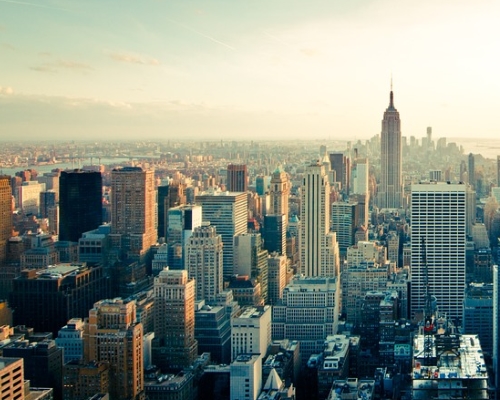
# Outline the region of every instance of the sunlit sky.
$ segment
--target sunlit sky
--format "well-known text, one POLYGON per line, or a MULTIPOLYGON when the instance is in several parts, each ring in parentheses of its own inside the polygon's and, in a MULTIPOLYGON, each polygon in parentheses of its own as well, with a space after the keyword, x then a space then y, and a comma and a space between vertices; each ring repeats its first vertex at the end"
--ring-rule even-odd
POLYGON ((403 136, 423 137, 427 126, 432 126, 434 136, 500 138, 500 2, 492 0, 376 0, 77 0, 0 0, 0 139, 92 139, 181 138, 198 139, 367 139, 380 133, 382 115, 388 103, 392 75, 395 104, 401 116, 403 136))

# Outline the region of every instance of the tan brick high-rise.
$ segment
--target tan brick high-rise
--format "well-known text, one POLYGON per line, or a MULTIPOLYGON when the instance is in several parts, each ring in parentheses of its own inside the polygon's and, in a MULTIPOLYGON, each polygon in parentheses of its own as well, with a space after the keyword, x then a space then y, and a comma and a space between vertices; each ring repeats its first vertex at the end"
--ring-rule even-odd
POLYGON ((7 249, 7 243, 12 233, 12 192, 10 184, 11 180, 9 176, 0 176, 0 264, 4 263, 6 259, 7 249))
POLYGON ((157 241, 156 216, 156 199, 154 179, 154 172, 137 167, 125 167, 112 170, 111 179, 112 216, 111 220, 113 244, 120 246, 127 256, 143 256, 157 241))

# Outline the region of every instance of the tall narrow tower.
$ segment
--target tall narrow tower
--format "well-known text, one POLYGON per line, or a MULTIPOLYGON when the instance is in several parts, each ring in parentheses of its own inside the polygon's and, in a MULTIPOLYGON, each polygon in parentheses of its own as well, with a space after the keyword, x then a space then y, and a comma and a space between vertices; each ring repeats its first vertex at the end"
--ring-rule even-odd
POLYGON ((394 108, 393 92, 391 86, 390 99, 390 103, 384 114, 382 122, 381 143, 381 150, 380 154, 381 158, 380 183, 377 196, 377 204, 379 208, 401 208, 403 204, 402 162, 402 151, 401 130, 399 112, 394 108))
POLYGON ((336 234, 330 231, 330 203, 329 199, 330 191, 330 186, 324 165, 319 162, 307 166, 303 179, 301 210, 301 220, 302 226, 300 237, 301 268, 304 275, 309 277, 320 276, 335 276, 338 265, 338 244, 336 238, 336 234))

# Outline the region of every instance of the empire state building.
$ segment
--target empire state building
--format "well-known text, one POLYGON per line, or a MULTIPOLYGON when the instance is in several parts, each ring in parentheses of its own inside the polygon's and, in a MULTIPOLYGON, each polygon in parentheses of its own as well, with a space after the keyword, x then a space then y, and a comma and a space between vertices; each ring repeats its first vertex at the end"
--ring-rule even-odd
POLYGON ((401 132, 399 112, 394 108, 393 93, 391 89, 390 96, 390 103, 384 114, 382 122, 381 143, 381 165, 380 182, 377 195, 377 204, 380 209, 385 208, 395 209, 403 207, 402 161, 402 149, 401 132))

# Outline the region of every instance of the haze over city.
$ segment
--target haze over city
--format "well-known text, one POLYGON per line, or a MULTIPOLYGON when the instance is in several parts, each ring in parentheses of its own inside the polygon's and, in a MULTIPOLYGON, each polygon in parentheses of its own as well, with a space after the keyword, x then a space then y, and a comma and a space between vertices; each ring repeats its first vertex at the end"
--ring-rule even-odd
POLYGON ((200 1, 178 2, 152 1, 134 2, 54 0, 26 1, 0 0, 0 57, 2 64, 0 83, 0 128, 2 139, 22 139, 153 138, 223 139, 264 138, 367 139, 380 132, 380 111, 387 106, 392 74, 396 108, 405 115, 401 130, 404 136, 424 136, 426 126, 432 126, 436 136, 496 138, 500 122, 492 117, 500 105, 497 48, 499 4, 493 1, 424 1, 413 3, 392 1, 256 1, 246 2, 200 1))

